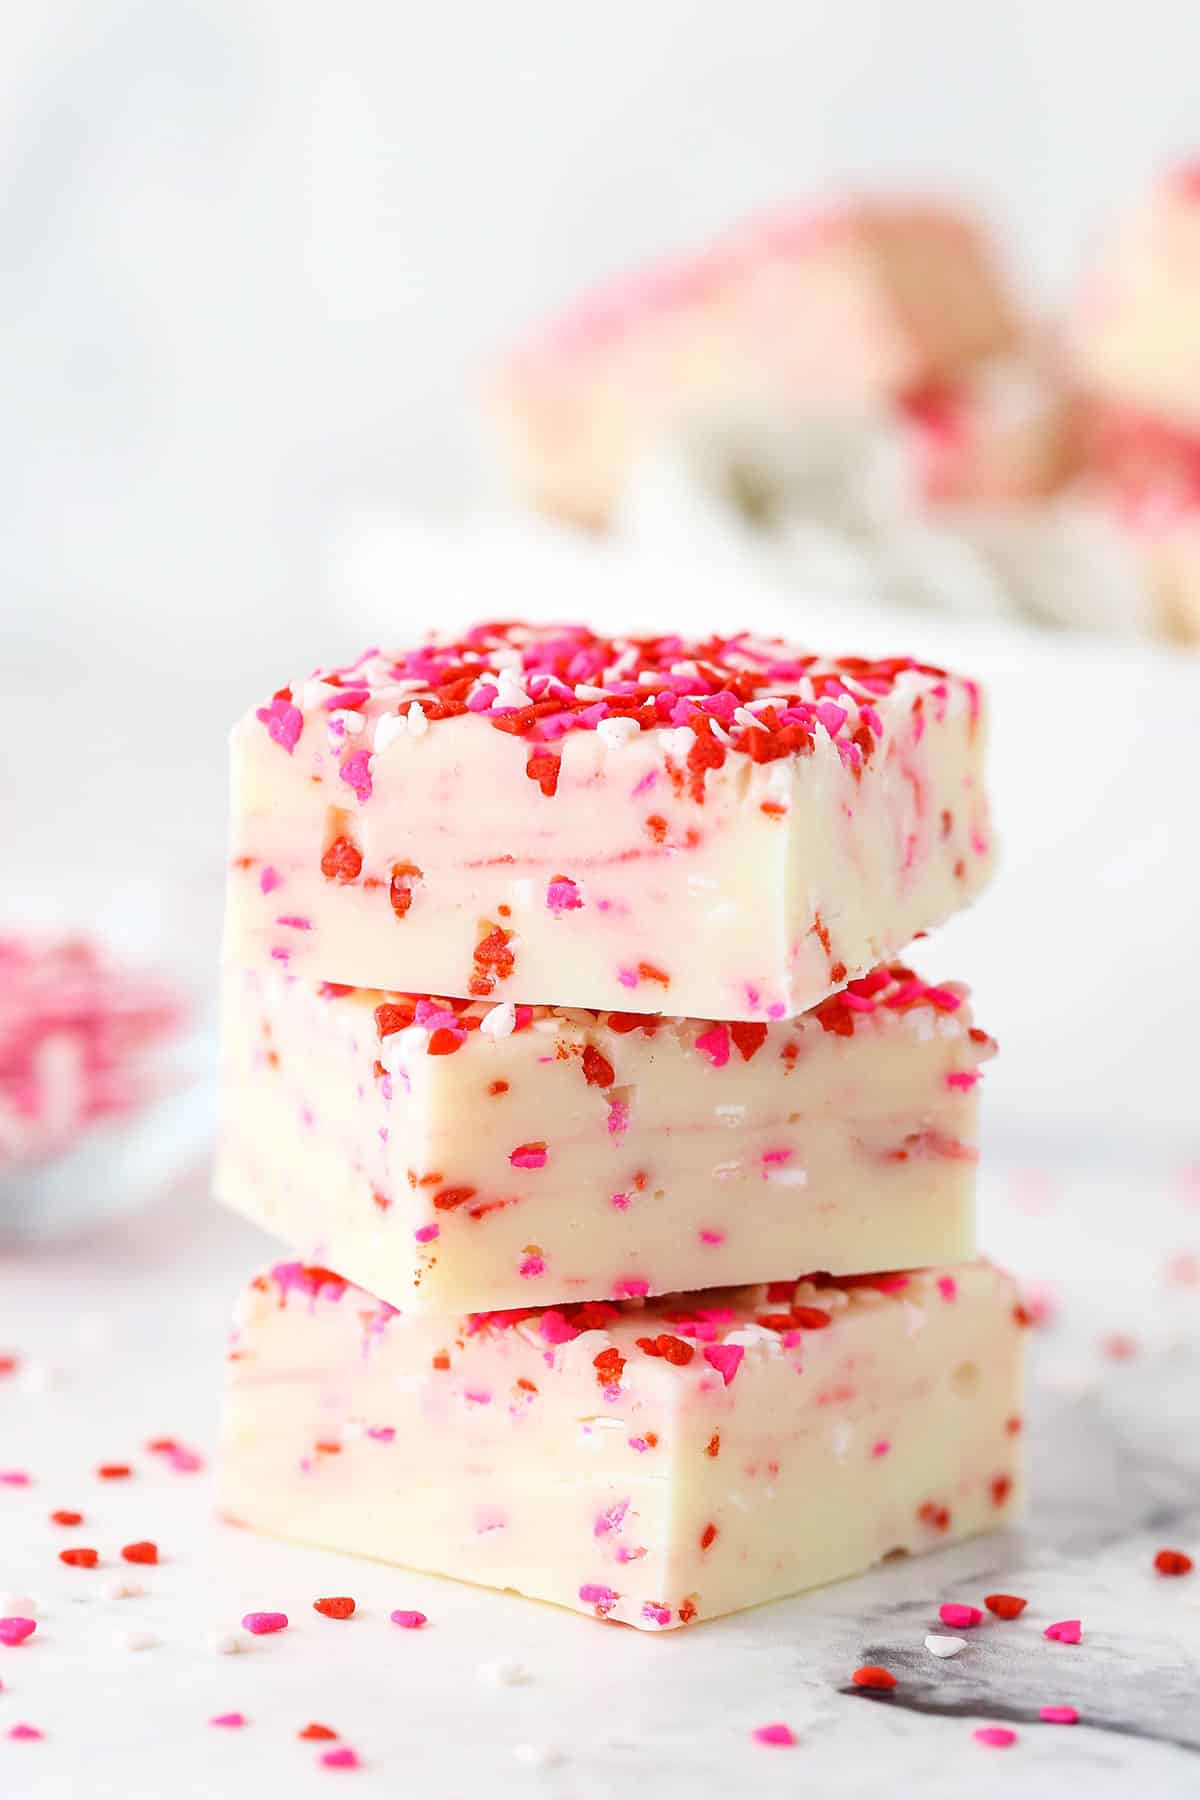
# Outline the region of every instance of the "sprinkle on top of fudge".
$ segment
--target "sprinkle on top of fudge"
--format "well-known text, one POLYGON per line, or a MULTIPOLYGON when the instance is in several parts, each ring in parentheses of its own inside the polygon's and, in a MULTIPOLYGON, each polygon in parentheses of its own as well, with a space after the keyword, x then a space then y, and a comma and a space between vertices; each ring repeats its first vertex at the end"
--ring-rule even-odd
MULTIPOLYGON (((628 1360, 634 1356, 682 1370, 694 1364, 698 1372, 729 1387, 748 1351, 774 1355, 796 1350, 807 1333, 830 1330, 844 1311, 891 1302, 932 1309, 955 1303, 955 1284, 937 1269, 834 1276, 819 1272, 768 1283, 618 1301, 594 1300, 475 1313, 447 1323, 447 1342, 433 1366, 450 1371, 453 1351, 462 1352, 474 1340, 517 1331, 553 1360, 555 1351, 586 1335, 599 1387, 617 1391, 628 1360)), ((310 1307, 325 1299, 338 1303, 349 1286, 322 1270, 309 1270, 294 1262, 283 1262, 256 1278, 251 1288, 277 1294, 281 1308, 301 1294, 310 1307)), ((384 1302, 360 1315, 368 1347, 401 1311, 384 1302)), ((1024 1325, 1015 1309, 1014 1330, 1024 1325)))
POLYGON ((479 624, 460 639, 434 637, 411 651, 368 650, 352 663, 315 672, 309 680, 282 688, 255 714, 274 742, 291 755, 315 715, 344 740, 343 778, 364 804, 371 795, 371 760, 399 735, 423 736, 430 727, 451 718, 476 716, 495 729, 525 739, 535 748, 526 771, 551 796, 557 787, 557 744, 571 730, 598 730, 614 745, 649 729, 678 732, 679 787, 701 801, 707 770, 722 767, 731 749, 760 764, 812 752, 819 735, 833 741, 844 765, 858 773, 874 754, 885 729, 876 703, 891 698, 903 681, 913 712, 944 710, 952 684, 963 687, 974 715, 978 689, 934 666, 908 658, 820 657, 777 640, 744 633, 690 640, 679 636, 603 637, 582 625, 479 624))
MULTIPOLYGON (((485 1037, 504 1036, 539 1027, 569 1036, 573 1027, 603 1026, 622 1036, 635 1032, 651 1037, 665 1031, 691 1035, 695 1049, 717 1068, 725 1065, 732 1054, 750 1062, 768 1038, 768 1027, 754 1022, 683 1019, 661 1014, 504 1003, 356 988, 342 984, 322 983, 317 991, 322 999, 372 1004, 380 1044, 400 1033, 415 1033, 436 1054, 452 1054, 463 1047, 473 1033, 481 1031, 485 1037)), ((931 984, 899 962, 880 966, 851 982, 807 1013, 779 1025, 779 1031, 797 1032, 809 1018, 827 1033, 851 1038, 857 1025, 882 1009, 895 1014, 923 1008, 948 1016, 960 1011, 968 995, 961 982, 931 984)), ((589 1085, 612 1086, 614 1070, 593 1047, 584 1055, 583 1072, 589 1085)), ((994 1053, 994 1041, 976 1027, 969 1033, 981 1056, 994 1053)), ((416 1043, 410 1034, 405 1045, 416 1043)))

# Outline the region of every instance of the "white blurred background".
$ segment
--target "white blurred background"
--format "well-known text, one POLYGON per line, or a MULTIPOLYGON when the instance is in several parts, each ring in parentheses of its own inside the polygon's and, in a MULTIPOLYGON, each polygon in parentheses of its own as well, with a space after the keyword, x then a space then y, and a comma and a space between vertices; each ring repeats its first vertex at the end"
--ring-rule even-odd
MULTIPOLYGON (((200 967, 211 954, 220 875, 226 723, 263 688, 359 646, 368 622, 345 603, 345 543, 359 517, 459 514, 488 486, 474 436, 474 382, 490 349, 594 279, 703 240, 746 213, 846 186, 938 188, 972 198, 995 223, 1020 281, 1039 306, 1063 298, 1112 215, 1196 137, 1200 23, 1193 0, 1144 0, 1135 10, 1069 1, 742 0, 610 0, 603 6, 453 0, 433 8, 371 0, 43 0, 4 8, 0 62, 0 309, 0 574, 3 580, 4 858, 7 908, 116 912, 134 937, 182 927, 200 967)), ((1021 797, 1050 783, 1036 764, 1008 778, 1002 827, 1018 877, 968 924, 961 960, 1014 1059, 1008 1110, 1052 1117, 1051 1070, 1070 1086, 1072 1119, 1182 1135, 1195 1129, 1185 985, 1170 994, 1197 869, 1171 841, 1176 806, 1189 804, 1192 686, 1173 688, 1163 787, 1147 795, 1128 769, 1129 734, 1146 741, 1176 669, 1145 662, 1131 710, 1112 664, 1080 703, 1071 699, 1072 653, 1056 646, 1009 670, 1003 732, 1016 744, 1023 696, 1084 707, 1068 805, 1042 811, 1025 842, 1021 797), (1155 987, 1148 1020, 1131 1046, 1113 1023, 1143 981, 1155 987), (1022 1032, 1034 1051, 1048 1021, 1053 1049, 1021 1084, 1022 1032), (1052 978, 1071 959, 1077 970, 1065 1022, 1052 978), (1180 876, 1166 912, 1153 909, 1168 867, 1180 876), (1126 1073, 1136 1061, 1143 1083, 1126 1119, 1126 1073), (1055 919, 1039 961, 1039 895, 1055 919), (1100 940, 1075 925, 1101 906, 1100 940), (1027 1007, 1020 971, 1034 957, 1027 1007)), ((430 621, 431 593, 401 557, 386 620, 398 638, 430 621)), ((458 594, 477 613, 509 612, 518 594, 458 594)))

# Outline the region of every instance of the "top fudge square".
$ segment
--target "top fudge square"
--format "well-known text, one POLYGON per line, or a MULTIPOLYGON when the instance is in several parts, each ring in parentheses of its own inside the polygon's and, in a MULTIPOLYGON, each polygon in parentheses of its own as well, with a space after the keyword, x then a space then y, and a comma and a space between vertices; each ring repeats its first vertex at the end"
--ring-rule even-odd
POLYGON ((992 835, 982 779, 985 725, 977 684, 910 659, 824 658, 755 636, 602 638, 583 626, 480 625, 456 641, 436 637, 411 650, 365 652, 357 661, 279 690, 233 730, 232 848, 225 957, 234 965, 275 965, 311 981, 435 992, 475 999, 749 1020, 788 1018, 816 1004, 969 903, 991 873, 992 835))

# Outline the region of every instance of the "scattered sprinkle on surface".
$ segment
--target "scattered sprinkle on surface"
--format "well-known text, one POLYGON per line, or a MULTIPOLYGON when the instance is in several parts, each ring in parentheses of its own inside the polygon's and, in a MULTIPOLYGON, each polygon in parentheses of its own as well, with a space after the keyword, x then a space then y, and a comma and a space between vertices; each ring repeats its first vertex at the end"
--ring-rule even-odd
POLYGON ((1023 1597, 1002 1593, 986 1595, 985 1605, 992 1614, 1004 1620, 1016 1619, 1025 1609, 1027 1602, 1023 1597))
POLYGON ((755 1741, 764 1745, 784 1747, 794 1745, 797 1741, 794 1732, 785 1722, 773 1722, 756 1727, 752 1734, 755 1741))
POLYGON ((1178 1550, 1164 1548, 1155 1553, 1154 1566, 1158 1573, 1168 1576, 1182 1576, 1190 1573, 1194 1567, 1193 1558, 1186 1553, 1178 1550))
POLYGON ((274 1633, 287 1628, 289 1621, 286 1613, 269 1611, 254 1611, 243 1616, 242 1627, 253 1635, 265 1635, 274 1633))
POLYGON ((972 1734, 975 1741, 988 1748, 1008 1748, 1017 1742, 1017 1732, 1009 1727, 999 1726, 977 1727, 972 1734))
POLYGON ((346 1596, 334 1596, 319 1598, 313 1602, 314 1610, 326 1617, 341 1620, 351 1617, 357 1608, 353 1598, 346 1596))
POLYGON ((1045 1628, 1044 1635, 1047 1639, 1071 1645, 1079 1644, 1082 1636, 1081 1622, 1078 1618, 1054 1622, 1045 1628))
POLYGON ((896 1687, 897 1679, 890 1671, 880 1665, 863 1665, 853 1671, 851 1679, 854 1686, 872 1691, 890 1691, 896 1687))
POLYGON ((391 1622, 403 1629, 408 1630, 419 1629, 427 1624, 427 1616, 418 1610, 398 1609, 390 1613, 391 1622))
POLYGON ((1046 1705, 1040 1708, 1039 1716, 1042 1721, 1049 1723, 1071 1725, 1078 1723, 1080 1715, 1074 1707, 1069 1705, 1046 1705))
POLYGON ((967 1647, 967 1639, 957 1636, 930 1634, 924 1638, 925 1648, 937 1658, 944 1659, 955 1656, 967 1647))

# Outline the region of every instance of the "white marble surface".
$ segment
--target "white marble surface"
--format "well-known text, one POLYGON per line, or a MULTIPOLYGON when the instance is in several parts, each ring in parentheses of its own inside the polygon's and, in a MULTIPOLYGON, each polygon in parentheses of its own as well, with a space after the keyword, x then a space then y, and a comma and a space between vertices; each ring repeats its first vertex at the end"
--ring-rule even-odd
POLYGON ((268 1783, 301 1797, 344 1779, 358 1793, 444 1799, 534 1791, 569 1800, 647 1791, 667 1800, 686 1795, 1050 1794, 1071 1780, 1097 1799, 1195 1794, 1200 1778, 1200 1573, 1170 1581, 1152 1571, 1161 1544, 1200 1553, 1200 1181, 1180 1170, 1106 1169, 1060 1175, 993 1161, 983 1187, 987 1240, 1029 1279, 1050 1320, 1034 1334, 1035 1390, 1031 1407, 1032 1505, 1023 1527, 780 1605, 656 1639, 535 1604, 347 1558, 255 1540, 214 1521, 209 1473, 173 1474, 144 1444, 166 1433, 212 1453, 225 1322, 234 1288, 266 1250, 265 1240, 207 1205, 203 1173, 156 1210, 57 1248, 0 1253, 0 1349, 22 1360, 0 1383, 0 1471, 28 1470, 30 1486, 0 1485, 0 1589, 37 1598, 39 1631, 24 1647, 0 1650, 0 1792, 32 1800, 157 1800, 260 1795, 268 1783), (1028 1613, 1013 1625, 988 1621, 953 1661, 937 1661, 922 1647, 943 1599, 975 1601, 996 1588, 1028 1596, 1028 1613), (252 1608, 288 1611, 291 1628, 226 1657, 207 1646, 252 1608), (320 1767, 321 1745, 296 1739, 310 1719, 332 1725, 363 1760, 353 1771, 320 1767), (888 1664, 901 1683, 887 1700, 848 1690, 849 1673, 864 1660, 888 1664), (148 1536, 160 1544, 161 1565, 131 1571, 118 1558, 123 1543, 148 1536), (1019 1741, 1006 1751, 980 1748, 971 1731, 988 1722, 1015 1725, 1019 1741), (97 1546, 102 1569, 68 1570, 56 1558, 66 1541, 97 1546), (360 1611, 345 1624, 315 1614, 313 1599, 353 1593, 360 1611), (779 1719, 796 1731, 794 1748, 760 1747, 752 1728, 779 1719), (1078 1648, 1046 1642, 1044 1624, 1082 1616, 1078 1648), (516 1658, 529 1680, 489 1686, 482 1665, 516 1658), (1038 1722, 1039 1706, 1075 1705, 1083 1721, 1072 1729, 1038 1722), (427 1612, 426 1630, 400 1633, 386 1617, 398 1605, 427 1612), (143 1582, 143 1598, 108 1599, 108 1581, 122 1571, 143 1582), (105 1483, 92 1472, 102 1459, 133 1462, 131 1480, 105 1483), (113 1642, 120 1630, 151 1632, 159 1643, 136 1653, 113 1642), (47 1522, 53 1507, 83 1510, 86 1524, 68 1532, 47 1522), (211 1714, 244 1712, 243 1730, 212 1729, 211 1714), (9 1741, 18 1720, 40 1727, 43 1741, 9 1741), (545 1767, 520 1760, 520 1745, 547 1754, 545 1767))

